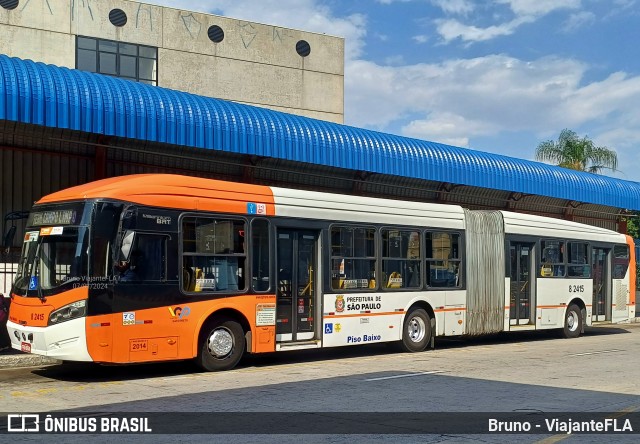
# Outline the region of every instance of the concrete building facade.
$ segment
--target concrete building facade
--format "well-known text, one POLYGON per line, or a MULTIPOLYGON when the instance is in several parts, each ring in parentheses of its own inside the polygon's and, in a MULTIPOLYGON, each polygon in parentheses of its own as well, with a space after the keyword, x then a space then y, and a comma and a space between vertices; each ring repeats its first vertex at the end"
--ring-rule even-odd
POLYGON ((343 124, 344 112, 344 39, 330 36, 212 15, 123 0, 1 0, 0 5, 0 32, 1 52, 10 56, 61 66, 130 78, 163 87, 210 97, 214 97, 343 124))

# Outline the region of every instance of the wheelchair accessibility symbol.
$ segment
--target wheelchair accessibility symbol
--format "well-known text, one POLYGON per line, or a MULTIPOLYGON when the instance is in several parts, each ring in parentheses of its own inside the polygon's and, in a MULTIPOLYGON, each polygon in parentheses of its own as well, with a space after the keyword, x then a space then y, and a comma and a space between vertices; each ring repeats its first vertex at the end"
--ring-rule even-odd
POLYGON ((326 326, 325 327, 324 332, 325 334, 329 334, 333 333, 333 325, 332 323, 328 323, 324 325, 326 326))
POLYGON ((29 290, 33 290, 37 289, 38 285, 38 278, 34 276, 30 278, 29 286, 29 290))

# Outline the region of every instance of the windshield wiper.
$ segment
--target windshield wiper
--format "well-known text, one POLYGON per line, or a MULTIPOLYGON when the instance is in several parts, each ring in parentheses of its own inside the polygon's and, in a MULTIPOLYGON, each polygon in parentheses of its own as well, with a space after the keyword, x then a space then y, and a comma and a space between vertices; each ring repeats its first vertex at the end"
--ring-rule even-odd
MULTIPOLYGON (((46 300, 43 295, 42 290, 42 289, 39 277, 38 277, 36 285, 37 287, 37 297, 43 302, 47 301, 46 300)), ((36 257, 38 261, 36 264, 36 275, 39 275, 39 258, 37 255, 36 257)))
POLYGON ((39 264, 40 259, 39 254, 41 245, 39 241, 37 245, 33 260, 31 264, 31 275, 30 275, 25 294, 28 298, 29 290, 31 286, 32 279, 36 278, 37 296, 42 302, 46 301, 43 295, 38 274, 39 264))

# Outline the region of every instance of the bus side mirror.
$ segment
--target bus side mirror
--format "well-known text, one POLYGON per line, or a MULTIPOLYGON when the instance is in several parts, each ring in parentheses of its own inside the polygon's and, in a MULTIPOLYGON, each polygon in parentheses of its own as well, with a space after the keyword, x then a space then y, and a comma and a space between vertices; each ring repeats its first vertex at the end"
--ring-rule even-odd
POLYGON ((130 230, 126 230, 123 236, 120 253, 119 261, 128 261, 130 257, 131 253, 131 249, 134 241, 135 236, 135 232, 130 230))
POLYGON ((8 251, 13 244, 13 242, 17 228, 15 225, 12 225, 7 232, 4 237, 3 242, 3 247, 8 253, 8 251))

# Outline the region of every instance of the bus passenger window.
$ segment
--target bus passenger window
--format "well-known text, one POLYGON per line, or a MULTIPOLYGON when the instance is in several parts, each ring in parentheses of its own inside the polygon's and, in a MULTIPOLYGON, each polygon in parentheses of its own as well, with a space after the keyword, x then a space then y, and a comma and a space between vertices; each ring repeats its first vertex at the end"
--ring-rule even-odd
POLYGON ((182 222, 182 243, 183 247, 182 256, 183 269, 182 278, 182 289, 186 292, 230 292, 243 291, 246 287, 244 274, 246 257, 244 237, 245 229, 245 224, 243 220, 236 220, 201 217, 185 217, 182 222))
POLYGON ((269 226, 268 221, 264 219, 256 219, 251 222, 252 232, 251 236, 252 238, 252 284, 254 291, 260 292, 269 290, 270 286, 270 261, 269 226))
POLYGON ((564 241, 554 240, 543 240, 541 243, 541 248, 542 254, 541 258, 542 262, 541 268, 541 277, 553 276, 556 277, 565 277, 565 272, 564 241))
POLYGON ((358 290, 376 288, 375 271, 376 262, 375 255, 375 229, 359 227, 331 227, 331 255, 332 289, 346 289, 358 290))
POLYGON ((426 235, 426 252, 425 252, 427 267, 427 286, 441 288, 456 288, 461 286, 460 275, 460 270, 461 258, 459 254, 460 250, 460 237, 458 233, 438 232, 428 232, 426 235))
POLYGON ((406 288, 419 288, 421 285, 420 274, 420 261, 421 257, 420 248, 420 233, 416 231, 404 231, 398 230, 386 229, 382 231, 382 272, 381 283, 383 288, 391 289, 406 288))
POLYGON ((590 277, 591 273, 591 267, 589 263, 588 248, 588 244, 580 242, 567 242, 568 252, 568 276, 577 277, 590 277))
POLYGON ((613 270, 612 274, 613 279, 623 279, 625 276, 629 267, 629 249, 628 245, 615 245, 613 249, 613 270))

